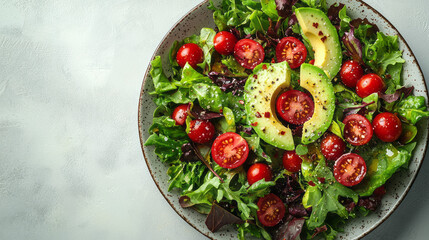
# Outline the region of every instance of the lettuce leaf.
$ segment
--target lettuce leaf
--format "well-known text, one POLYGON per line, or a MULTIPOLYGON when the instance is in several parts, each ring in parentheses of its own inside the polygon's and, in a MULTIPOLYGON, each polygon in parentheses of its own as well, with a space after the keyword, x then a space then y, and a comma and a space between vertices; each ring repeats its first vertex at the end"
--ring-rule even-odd
POLYGON ((150 93, 151 94, 159 94, 173 90, 175 90, 176 86, 169 81, 169 80, 166 76, 162 68, 162 64, 161 57, 157 55, 151 63, 151 67, 152 65, 150 72, 155 89, 156 90, 150 93))
POLYGON ((323 225, 327 216, 327 214, 331 212, 336 214, 343 218, 348 218, 349 214, 345 207, 339 202, 339 196, 353 199, 356 204, 358 200, 358 194, 351 189, 344 186, 336 181, 331 170, 327 167, 324 159, 322 159, 311 173, 305 177, 306 180, 314 183, 314 186, 309 186, 306 191, 303 198, 303 203, 304 207, 312 207, 312 212, 310 217, 307 221, 307 227, 312 230, 323 225), (323 178, 325 181, 318 181, 323 178))
POLYGON ((399 169, 402 167, 407 167, 411 158, 412 152, 416 145, 416 143, 412 143, 401 147, 395 147, 390 143, 384 144, 380 143, 375 146, 376 147, 366 148, 360 152, 361 156, 365 159, 367 166, 367 172, 365 177, 360 184, 353 188, 360 196, 370 196, 375 189, 385 184, 388 179, 399 169))
POLYGON ((398 114, 408 120, 411 124, 415 125, 418 121, 424 117, 428 117, 429 116, 429 112, 425 103, 425 98, 422 96, 409 96, 397 104, 399 105, 395 108, 395 112, 400 113, 398 114))

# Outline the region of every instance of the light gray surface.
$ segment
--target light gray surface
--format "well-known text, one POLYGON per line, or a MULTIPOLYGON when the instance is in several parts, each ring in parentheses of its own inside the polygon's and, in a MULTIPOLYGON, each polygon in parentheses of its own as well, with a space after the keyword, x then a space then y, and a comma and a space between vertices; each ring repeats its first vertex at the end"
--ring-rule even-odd
MULTIPOLYGON (((137 129, 137 105, 142 78, 155 48, 170 27, 199 1, 183 0, 171 1, 165 0, 153 1, 145 0, 115 1, 83 0, 58 2, 53 0, 27 1, 0 1, 0 239, 204 239, 204 237, 182 220, 161 196, 151 178, 142 157, 137 129)), ((429 174, 429 163, 426 159, 412 189, 398 209, 389 219, 365 239, 428 239, 429 204, 425 203, 429 196, 426 185, 429 174)), ((429 77, 429 47, 429 16, 424 13, 429 7, 429 2, 422 0, 403 1, 399 0, 381 1, 372 0, 367 2, 380 12, 394 24, 408 42, 419 61, 425 75, 429 77)))

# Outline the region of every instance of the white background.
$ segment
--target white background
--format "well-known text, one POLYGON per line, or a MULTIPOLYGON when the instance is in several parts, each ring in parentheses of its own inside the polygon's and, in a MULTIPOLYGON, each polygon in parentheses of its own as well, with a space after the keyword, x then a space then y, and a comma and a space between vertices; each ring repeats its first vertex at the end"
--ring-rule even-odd
MULTIPOLYGON (((144 162, 140 147, 137 125, 137 113, 138 99, 143 76, 155 48, 162 38, 176 21, 200 1, 194 0, 174 0, 81 0, 67 1, 45 0, 0 0, 0 239, 169 239, 180 240, 205 238, 177 215, 158 191, 144 162)), ((429 234, 429 209, 427 185, 429 174, 429 163, 426 159, 412 189, 398 209, 385 223, 364 239, 426 239, 429 234)), ((429 17, 426 13, 429 8, 429 2, 425 0, 368 0, 367 2, 389 19, 404 36, 422 66, 425 75, 429 77, 429 17)))

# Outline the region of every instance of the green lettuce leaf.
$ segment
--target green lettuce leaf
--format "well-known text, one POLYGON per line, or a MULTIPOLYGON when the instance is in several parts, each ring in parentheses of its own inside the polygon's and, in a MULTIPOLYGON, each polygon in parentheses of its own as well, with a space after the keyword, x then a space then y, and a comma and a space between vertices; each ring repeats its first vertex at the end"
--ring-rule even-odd
POLYGON ((150 73, 155 89, 154 91, 149 94, 159 94, 170 91, 176 89, 176 86, 170 82, 168 78, 166 76, 162 68, 162 64, 161 57, 157 55, 151 63, 151 68, 150 73))
POLYGON ((191 88, 190 89, 190 97, 196 99, 198 99, 198 101, 201 107, 210 111, 216 112, 220 112, 220 111, 223 107, 224 106, 225 98, 224 94, 219 87, 212 84, 199 83, 197 84, 193 84, 191 88))
POLYGON ((331 170, 327 167, 324 159, 321 159, 320 161, 313 171, 304 178, 308 181, 312 181, 315 185, 307 188, 303 198, 303 205, 306 207, 312 207, 312 212, 309 219, 307 221, 307 227, 310 229, 314 229, 323 225, 327 216, 327 214, 331 212, 336 214, 343 218, 348 218, 349 214, 345 207, 338 201, 340 196, 353 199, 356 204, 358 200, 358 194, 351 189, 344 186, 336 181, 331 170), (318 181, 323 178, 325 181, 318 181))
POLYGON ((413 143, 400 147, 396 147, 389 143, 383 144, 380 143, 374 147, 370 148, 366 148, 360 152, 361 156, 365 159, 367 166, 367 172, 365 177, 360 184, 353 188, 360 196, 368 196, 372 195, 373 191, 377 188, 385 184, 388 179, 399 169, 402 167, 407 167, 411 158, 412 151, 417 143, 413 143))
POLYGON ((425 98, 422 96, 410 96, 400 102, 399 103, 395 109, 395 113, 396 112, 403 117, 408 120, 411 124, 415 125, 418 121, 425 117, 429 117, 429 112, 425 103, 425 98))

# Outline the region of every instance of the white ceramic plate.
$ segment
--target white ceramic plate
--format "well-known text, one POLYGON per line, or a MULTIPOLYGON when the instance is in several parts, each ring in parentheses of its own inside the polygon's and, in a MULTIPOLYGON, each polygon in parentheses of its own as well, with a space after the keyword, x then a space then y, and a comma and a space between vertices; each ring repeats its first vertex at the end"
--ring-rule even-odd
MULTIPOLYGON (((224 227, 219 231, 215 233, 210 232, 204 223, 206 216, 198 213, 191 209, 182 209, 178 201, 178 192, 168 192, 168 177, 166 173, 168 166, 160 162, 155 154, 152 146, 148 147, 142 146, 149 135, 147 130, 152 122, 152 115, 156 106, 153 101, 153 97, 146 93, 153 90, 152 80, 149 74, 149 65, 142 84, 138 113, 138 125, 143 154, 153 179, 162 194, 176 212, 187 222, 197 230, 211 239, 237 239, 237 232, 231 227, 224 227)), ((344 232, 339 234, 337 238, 354 239, 361 238, 373 230, 391 215, 405 197, 416 177, 425 155, 428 139, 428 120, 419 121, 418 143, 415 150, 408 170, 397 173, 390 179, 387 185, 388 191, 382 202, 381 207, 375 212, 364 218, 351 219, 345 227, 344 232)), ((403 72, 404 85, 415 87, 414 95, 429 97, 424 77, 417 61, 405 40, 391 23, 372 7, 359 0, 327 0, 329 5, 340 2, 346 5, 348 13, 352 18, 366 18, 371 22, 376 23, 380 30, 388 35, 399 35, 400 47, 403 51, 403 57, 406 61, 403 72)), ((206 0, 194 8, 175 24, 163 39, 155 51, 153 56, 162 55, 164 67, 168 64, 168 51, 175 40, 180 40, 193 34, 199 34, 202 27, 215 27, 212 18, 212 12, 207 9, 208 0, 206 0)), ((215 5, 221 0, 214 0, 215 5)), ((167 75, 171 73, 166 71, 167 75)))

